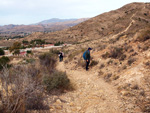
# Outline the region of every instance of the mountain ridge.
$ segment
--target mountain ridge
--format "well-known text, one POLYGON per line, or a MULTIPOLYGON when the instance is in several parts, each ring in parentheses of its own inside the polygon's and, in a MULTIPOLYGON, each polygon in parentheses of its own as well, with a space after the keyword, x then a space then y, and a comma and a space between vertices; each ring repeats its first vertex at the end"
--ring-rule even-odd
MULTIPOLYGON (((132 36, 136 33, 133 32, 136 32, 140 30, 145 28, 146 25, 147 27, 150 21, 149 16, 150 15, 149 10, 149 4, 143 3, 139 3, 135 2, 137 3, 131 3, 124 6, 116 10, 113 10, 109 12, 104 13, 92 18, 88 19, 88 20, 77 25, 68 29, 63 30, 58 32, 48 33, 41 35, 40 33, 39 37, 38 36, 37 32, 35 36, 37 38, 41 38, 52 42, 55 41, 64 41, 69 43, 80 42, 80 43, 85 41, 88 40, 92 40, 104 37, 106 36, 109 37, 116 34, 120 33, 120 35, 123 34, 129 34, 127 35, 132 36), (131 22, 131 18, 133 18, 136 23, 132 22, 133 23, 127 31, 123 33, 122 31, 124 31, 131 22)), ((27 38, 29 40, 33 38, 34 40, 34 33, 27 38)))
POLYGON ((73 19, 60 19, 52 18, 54 19, 45 20, 35 24, 25 25, 21 24, 23 25, 16 25, 12 24, 1 26, 0 27, 0 37, 7 37, 16 36, 14 35, 19 36, 23 36, 25 34, 31 34, 33 32, 52 32, 61 30, 71 27, 80 23, 87 20, 89 18, 73 19))

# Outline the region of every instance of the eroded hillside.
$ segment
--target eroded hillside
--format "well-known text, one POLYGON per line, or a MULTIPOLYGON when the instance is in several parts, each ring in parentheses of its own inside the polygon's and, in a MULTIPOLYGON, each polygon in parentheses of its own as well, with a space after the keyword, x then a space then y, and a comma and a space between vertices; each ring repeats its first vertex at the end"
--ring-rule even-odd
POLYGON ((150 24, 150 14, 149 12, 150 8, 150 4, 138 3, 134 3, 126 5, 119 9, 105 13, 102 14, 88 20, 69 29, 67 29, 63 31, 51 33, 43 34, 42 36, 37 34, 32 34, 32 35, 28 37, 28 39, 35 38, 40 38, 45 39, 49 41, 63 41, 71 43, 79 43, 91 40, 98 39, 106 37, 110 37, 114 35, 119 33, 120 35, 124 33, 125 34, 129 37, 134 35, 134 34, 142 29, 143 29, 150 24))

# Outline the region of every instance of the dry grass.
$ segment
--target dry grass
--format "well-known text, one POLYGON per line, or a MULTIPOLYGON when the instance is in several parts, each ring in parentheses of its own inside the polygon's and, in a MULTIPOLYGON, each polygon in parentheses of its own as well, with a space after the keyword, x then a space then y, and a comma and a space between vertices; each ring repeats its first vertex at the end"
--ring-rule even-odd
POLYGON ((9 69, 5 68, 1 71, 0 76, 1 83, 0 84, 1 87, 0 92, 0 112, 3 113, 25 113, 26 111, 33 110, 46 110, 50 108, 44 102, 46 92, 47 93, 45 89, 49 89, 50 86, 49 94, 52 89, 64 90, 69 89, 71 90, 72 86, 72 85, 66 74, 67 73, 57 71, 55 70, 56 62, 56 61, 51 53, 46 53, 39 56, 40 60, 39 61, 37 60, 31 64, 17 65, 13 66, 9 69))

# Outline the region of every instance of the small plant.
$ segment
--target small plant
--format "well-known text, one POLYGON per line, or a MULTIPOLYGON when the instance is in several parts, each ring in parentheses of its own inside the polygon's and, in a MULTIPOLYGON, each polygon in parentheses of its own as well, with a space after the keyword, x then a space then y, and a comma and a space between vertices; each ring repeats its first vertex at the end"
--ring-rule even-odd
POLYGON ((109 57, 109 53, 107 52, 101 56, 105 59, 109 57))
POLYGON ((110 59, 107 63, 108 65, 113 63, 113 60, 110 59))
POLYGON ((112 58, 116 59, 121 57, 123 54, 123 48, 120 48, 117 47, 113 48, 110 52, 109 57, 112 58))
POLYGON ((94 60, 92 60, 90 64, 91 67, 96 66, 98 63, 98 61, 94 60))
POLYGON ((127 67, 125 64, 122 68, 123 70, 128 68, 127 67))
POLYGON ((32 54, 32 51, 31 50, 27 50, 27 54, 32 54))
POLYGON ((110 77, 112 76, 112 73, 109 73, 104 75, 104 79, 107 81, 110 81, 110 77))
POLYGON ((119 79, 119 76, 115 75, 113 76, 113 80, 115 80, 119 79))
POLYGON ((102 64, 100 65, 100 69, 104 68, 105 66, 106 65, 102 64))
POLYGON ((128 65, 130 65, 137 60, 134 58, 129 58, 128 63, 128 65))

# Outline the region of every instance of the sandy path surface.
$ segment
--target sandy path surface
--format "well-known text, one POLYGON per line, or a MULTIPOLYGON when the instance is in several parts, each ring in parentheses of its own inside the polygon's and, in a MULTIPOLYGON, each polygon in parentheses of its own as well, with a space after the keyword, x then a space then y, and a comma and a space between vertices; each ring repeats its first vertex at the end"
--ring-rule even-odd
POLYGON ((70 79, 76 86, 76 90, 69 92, 63 94, 59 96, 59 99, 56 99, 56 101, 51 108, 51 112, 56 113, 124 113, 123 106, 123 104, 118 95, 117 91, 113 86, 106 82, 102 79, 98 77, 98 73, 93 71, 86 71, 82 69, 78 70, 70 70, 69 68, 65 67, 63 62, 62 62, 58 64, 57 69, 59 70, 66 71, 66 72, 70 79))

